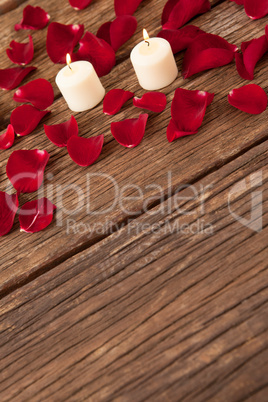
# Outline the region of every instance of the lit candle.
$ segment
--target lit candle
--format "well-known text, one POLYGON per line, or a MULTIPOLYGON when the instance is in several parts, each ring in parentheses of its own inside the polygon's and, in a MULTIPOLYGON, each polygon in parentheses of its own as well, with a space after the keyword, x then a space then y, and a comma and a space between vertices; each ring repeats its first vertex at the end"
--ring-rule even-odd
POLYGON ((66 60, 67 65, 59 71, 56 77, 56 83, 69 107, 73 112, 81 112, 93 108, 103 100, 105 94, 105 91, 98 77, 92 64, 86 61, 81 61, 71 62, 71 57, 67 53, 66 60))
POLYGON ((178 74, 178 70, 172 51, 171 47, 168 41, 160 37, 150 38, 145 28, 143 31, 144 41, 140 42, 132 51, 130 57, 140 85, 146 90, 158 90, 171 84, 176 78, 178 74))

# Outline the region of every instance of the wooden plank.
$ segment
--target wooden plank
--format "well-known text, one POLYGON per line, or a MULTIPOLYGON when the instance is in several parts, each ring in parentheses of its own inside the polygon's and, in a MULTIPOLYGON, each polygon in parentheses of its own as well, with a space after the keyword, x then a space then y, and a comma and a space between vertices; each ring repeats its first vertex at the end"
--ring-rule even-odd
MULTIPOLYGON (((267 251, 268 216, 267 199, 263 199, 263 230, 257 233, 235 220, 228 211, 228 198, 232 188, 231 209, 244 218, 249 218, 252 198, 256 200, 256 192, 267 188, 267 143, 260 145, 194 184, 196 189, 207 188, 204 197, 178 201, 175 195, 163 204, 168 214, 161 212, 158 206, 123 229, 2 299, 0 306, 1 401, 78 400, 194 400, 235 401, 259 394, 267 385, 267 320, 268 302, 267 251), (191 225, 201 218, 213 227, 213 234, 182 232, 182 225, 191 225), (172 233, 169 226, 178 223, 180 230, 172 233), (201 199, 205 210, 200 216, 201 199), (255 181, 258 174, 262 181, 255 181)), ((189 188, 181 191, 181 196, 190 197, 189 188)))
MULTIPOLYGON (((130 183, 138 186, 143 190, 145 200, 155 197, 153 204, 162 197, 157 189, 151 187, 153 183, 162 187, 165 197, 183 183, 190 183, 232 159, 267 138, 267 112, 259 116, 244 115, 227 104, 226 96, 231 89, 244 83, 236 73, 234 64, 223 68, 210 71, 188 80, 184 81, 179 77, 174 84, 164 90, 168 99, 168 106, 165 112, 156 116, 151 113, 145 137, 141 145, 133 150, 122 149, 112 138, 110 131, 110 123, 124 118, 135 117, 140 113, 129 105, 115 118, 104 117, 99 106, 92 111, 75 115, 78 121, 81 135, 87 136, 105 133, 105 146, 98 163, 87 169, 80 168, 71 163, 66 151, 53 146, 45 136, 41 126, 31 135, 18 141, 12 149, 0 154, 0 177, 3 191, 8 182, 5 173, 5 167, 9 156, 13 150, 24 148, 29 149, 44 148, 52 155, 46 171, 48 175, 45 180, 45 193, 53 188, 54 196, 50 193, 51 198, 57 203, 66 186, 78 185, 83 193, 87 192, 87 174, 102 173, 113 177, 121 190, 130 183), (216 92, 215 101, 208 111, 199 135, 169 144, 165 137, 166 127, 170 118, 170 106, 174 91, 179 86, 190 89, 200 89, 216 92), (172 183, 168 182, 167 178, 170 171, 172 175, 172 183), (54 198, 57 191, 58 200, 54 198)), ((99 240, 101 236, 97 233, 74 236, 66 233, 68 215, 63 213, 63 227, 57 227, 55 222, 44 232, 31 236, 19 233, 17 220, 11 233, 1 240, 1 257, 0 288, 3 294, 49 269, 99 240)), ((227 39, 238 43, 251 37, 260 35, 264 29, 263 19, 252 23, 234 3, 224 2, 208 13, 196 19, 196 24, 209 32, 226 35, 227 39)), ((107 90, 118 86, 132 90, 138 95, 142 94, 127 58, 113 69, 110 75, 102 79, 107 90)), ((92 181, 92 210, 104 211, 111 206, 114 195, 113 187, 109 181, 96 178, 92 181)), ((86 208, 76 214, 75 220, 84 224, 104 224, 108 220, 110 225, 116 225, 126 221, 129 215, 116 206, 111 212, 101 217, 88 214, 86 208)), ((51 108, 53 114, 43 122, 50 124, 62 122, 70 117, 71 113, 67 109, 63 99, 58 99, 51 108)), ((255 82, 267 87, 267 67, 265 57, 258 65, 255 82)), ((151 10, 149 1, 137 14, 140 25, 143 17, 145 21, 151 20, 151 10)), ((70 191, 63 198, 63 206, 70 208, 77 204, 77 195, 70 191)), ((129 202, 129 209, 139 215, 142 211, 143 202, 135 200, 129 202)), ((67 13, 65 22, 74 22, 74 9, 67 13)), ((48 67, 50 77, 58 71, 58 66, 48 67)), ((33 195, 21 197, 21 204, 37 196, 33 195)), ((160 23, 153 20, 151 24, 156 33, 160 23)), ((92 8, 92 20, 97 20, 96 8, 92 8)), ((19 8, 8 14, 18 17, 19 8)), ((45 72, 43 59, 39 69, 45 72)), ((180 67, 182 55, 177 58, 180 67)), ((44 48, 44 44, 39 49, 40 55, 44 48)), ((136 35, 130 44, 138 40, 136 35)), ((136 195, 134 188, 129 194, 136 195)), ((53 9, 58 7, 50 2, 53 9)), ((129 50, 128 45, 122 52, 129 50)))
POLYGON ((12 10, 18 7, 20 4, 25 3, 26 0, 1 0, 0 3, 0 15, 7 13, 12 10))

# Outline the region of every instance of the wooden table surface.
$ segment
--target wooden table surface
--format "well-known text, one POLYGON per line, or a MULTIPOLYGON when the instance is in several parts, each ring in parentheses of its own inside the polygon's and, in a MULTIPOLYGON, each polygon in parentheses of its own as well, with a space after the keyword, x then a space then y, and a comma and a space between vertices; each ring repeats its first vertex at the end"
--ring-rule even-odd
MULTIPOLYGON (((28 136, 17 140, 12 148, 0 153, 1 190, 5 191, 8 184, 5 167, 11 152, 20 149, 46 149, 51 155, 45 174, 44 194, 57 204, 58 210, 52 224, 44 231, 31 235, 19 232, 18 217, 11 232, 0 239, 0 401, 144 401, 267 401, 268 387, 268 327, 267 224, 268 218, 267 191, 267 111, 257 116, 244 114, 227 103, 228 91, 247 83, 236 73, 235 62, 227 66, 202 73, 184 81, 180 75, 173 84, 162 91, 167 95, 168 105, 162 114, 149 113, 149 120, 144 139, 138 147, 130 150, 119 145, 110 133, 110 122, 139 116, 140 110, 128 103, 117 116, 109 117, 102 114, 102 104, 88 112, 73 114, 78 122, 80 135, 87 137, 104 133, 105 139, 103 151, 97 163, 88 168, 82 168, 72 163, 65 149, 57 148, 46 138, 42 123, 28 136), (208 109, 202 126, 197 135, 183 138, 170 144, 166 138, 166 129, 170 116, 170 105, 177 87, 215 92, 215 100, 208 109), (124 207, 115 202, 115 184, 124 199, 124 207)), ((78 12, 71 8, 67 0, 9 1, 0 1, 1 25, 1 49, 0 68, 13 67, 4 51, 13 39, 20 41, 27 39, 28 31, 14 32, 14 24, 19 22, 26 4, 39 5, 50 14, 51 20, 66 24, 83 23, 86 30, 96 33, 101 24, 114 18, 113 0, 94 0, 88 9, 78 12)), ((235 2, 213 0, 211 11, 194 19, 191 23, 210 33, 217 34, 240 47, 241 42, 263 35, 267 18, 252 21, 235 2)), ((143 26, 154 36, 161 28, 161 13, 166 0, 144 0, 135 14, 139 24, 136 33, 117 53, 117 63, 110 74, 101 79, 107 91, 113 88, 132 90, 138 97, 144 93, 138 84, 129 59, 130 51, 140 38, 143 26)), ((46 78, 54 85, 55 101, 43 123, 56 124, 70 119, 71 114, 53 81, 60 67, 52 63, 45 52, 46 29, 32 32, 35 49, 33 64, 38 67, 24 82, 37 78, 46 78)), ((12 110, 17 106, 12 99, 14 91, 1 91, 1 132, 5 131, 12 110)), ((254 82, 268 90, 267 55, 257 64, 254 82)), ((36 197, 36 193, 20 197, 21 204, 36 197)), ((180 72, 184 53, 178 53, 176 60, 180 72)))

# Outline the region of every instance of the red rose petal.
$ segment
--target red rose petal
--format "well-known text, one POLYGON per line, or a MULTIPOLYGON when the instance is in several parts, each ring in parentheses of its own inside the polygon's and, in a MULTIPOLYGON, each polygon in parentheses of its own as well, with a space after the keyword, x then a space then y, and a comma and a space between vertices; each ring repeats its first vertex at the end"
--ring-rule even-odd
POLYGON ((117 16, 126 15, 133 15, 136 10, 141 2, 143 0, 114 0, 114 5, 115 13, 117 16))
POLYGON ((111 89, 105 96, 103 103, 103 112, 108 115, 114 115, 118 113, 124 104, 126 102, 134 96, 134 93, 129 91, 125 91, 121 89, 111 89))
POLYGON ((21 29, 25 29, 38 30, 44 28, 48 23, 50 18, 49 14, 45 12, 46 11, 39 7, 34 7, 30 5, 29 5, 24 8, 23 13, 23 17, 20 23, 15 25, 15 30, 17 31, 21 29))
POLYGON ((0 191, 0 236, 3 236, 9 233, 13 226, 15 216, 18 209, 18 195, 16 194, 10 195, 4 192, 0 191))
POLYGON ((97 136, 89 138, 85 138, 81 137, 73 136, 68 140, 67 147, 68 152, 71 158, 74 162, 80 166, 89 166, 93 164, 99 157, 102 150, 104 139, 104 134, 97 136))
POLYGON ((242 78, 248 80, 254 80, 254 70, 257 63, 263 56, 268 50, 268 43, 267 39, 265 35, 261 37, 247 42, 243 42, 241 45, 241 49, 243 54, 237 53, 235 54, 237 71, 242 78))
POLYGON ((173 53, 175 54, 183 50, 187 49, 187 48, 197 36, 205 33, 206 32, 197 27, 192 25, 190 25, 183 27, 184 28, 174 30, 166 29, 160 31, 157 36, 165 39, 170 43, 173 53))
POLYGON ((20 65, 24 65, 28 64, 32 61, 34 53, 34 50, 33 43, 31 35, 29 35, 29 42, 27 43, 19 43, 13 40, 9 45, 11 49, 7 49, 6 51, 7 55, 12 62, 20 65))
POLYGON ((92 1, 93 0, 69 0, 70 5, 75 9, 78 10, 82 10, 89 6, 92 1))
POLYGON ((133 105, 136 107, 150 110, 157 113, 161 113, 166 107, 167 102, 165 94, 160 92, 149 92, 144 94, 141 98, 135 97, 134 97, 133 101, 133 105))
POLYGON ((168 0, 164 8, 162 16, 162 21, 163 29, 176 29, 181 27, 198 14, 202 14, 210 10, 211 6, 209 0, 168 0))
POLYGON ((41 198, 41 199, 28 202, 21 207, 19 213, 19 219, 21 231, 28 233, 35 233, 40 231, 44 229, 52 222, 54 210, 56 209, 56 206, 51 203, 47 198, 41 198))
POLYGON ((104 40, 116 51, 126 42, 132 37, 135 32, 137 28, 137 21, 135 17, 128 15, 124 15, 116 18, 114 21, 103 24, 99 29, 97 33, 97 37, 104 40))
POLYGON ((83 34, 84 30, 84 25, 73 25, 75 24, 66 25, 55 22, 52 22, 48 27, 46 44, 47 50, 48 55, 54 63, 66 63, 66 54, 68 53, 72 55, 73 50, 81 38, 83 34))
POLYGON ((13 99, 17 102, 28 102, 37 108, 43 110, 53 104, 54 98, 54 93, 53 88, 49 81, 42 79, 37 79, 32 81, 17 89, 14 94, 13 99))
POLYGON ((7 131, 1 135, 0 136, 0 148, 1 150, 8 149, 13 145, 15 139, 15 135, 13 126, 10 123, 7 128, 7 131))
POLYGON ((68 140, 73 136, 78 136, 78 125, 76 120, 73 115, 72 117, 71 115, 71 119, 63 123, 58 124, 54 125, 45 125, 44 123, 44 129, 47 136, 51 142, 60 147, 66 147, 67 145, 68 140))
POLYGON ((26 68, 20 67, 13 67, 15 68, 1 69, 0 70, 0 88, 7 90, 10 90, 16 88, 29 73, 37 69, 35 68, 37 67, 24 67, 26 68))
POLYGON ((259 86, 255 84, 250 84, 240 88, 234 89, 230 92, 228 96, 228 100, 230 104, 238 109, 247 113, 254 114, 259 114, 265 111, 267 107, 267 103, 268 101, 266 92, 259 86))
POLYGON ((183 65, 183 77, 188 78, 195 74, 209 69, 218 67, 223 66, 230 63, 234 59, 235 53, 238 49, 236 46, 229 43, 226 40, 219 36, 210 34, 202 34, 195 39, 189 46, 185 54, 183 65))
POLYGON ((91 62, 98 76, 100 77, 108 74, 114 66, 116 62, 115 53, 111 46, 107 42, 102 39, 98 38, 90 32, 86 32, 83 38, 79 42, 80 47, 78 52, 74 53, 72 57, 73 61, 80 60, 86 60, 91 62))
POLYGON ((196 134, 203 121, 205 114, 207 106, 209 106, 213 100, 214 94, 209 93, 204 91, 192 91, 179 88, 175 92, 175 94, 172 102, 171 111, 172 119, 168 127, 167 132, 167 136, 169 143, 180 137, 187 135, 196 134))
POLYGON ((246 14, 253 20, 258 19, 265 17, 268 13, 268 4, 267 0, 244 0, 244 5, 246 14))
POLYGON ((17 135, 24 136, 30 134, 37 126, 41 120, 46 114, 50 113, 50 111, 41 111, 30 105, 23 105, 16 108, 11 114, 10 121, 17 135))
POLYGON ((36 149, 34 150, 22 150, 14 151, 9 158, 6 168, 7 175, 13 186, 19 193, 30 193, 38 190, 41 185, 43 181, 43 177, 45 168, 49 158, 48 152, 36 149))
POLYGON ((148 117, 148 114, 140 114, 139 118, 131 119, 127 119, 119 122, 115 122, 111 123, 111 131, 113 136, 118 143, 126 147, 131 148, 135 147, 140 144, 144 136, 147 121, 148 117))

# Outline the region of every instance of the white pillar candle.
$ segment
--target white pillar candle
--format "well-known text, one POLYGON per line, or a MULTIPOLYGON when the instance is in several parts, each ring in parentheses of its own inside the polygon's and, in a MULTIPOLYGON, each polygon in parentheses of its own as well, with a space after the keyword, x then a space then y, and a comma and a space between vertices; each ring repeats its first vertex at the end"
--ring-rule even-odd
POLYGON ((157 90, 165 87, 171 84, 176 78, 178 74, 178 70, 172 51, 171 47, 168 41, 159 37, 153 38, 149 38, 146 29, 143 31, 144 41, 140 42, 132 51, 130 57, 140 85, 146 90, 157 90))
POLYGON ((66 58, 67 62, 67 65, 59 71, 56 77, 56 83, 70 109, 75 112, 81 112, 93 108, 103 100, 105 94, 105 90, 98 77, 92 64, 86 61, 81 61, 71 62, 69 54, 66 58))

